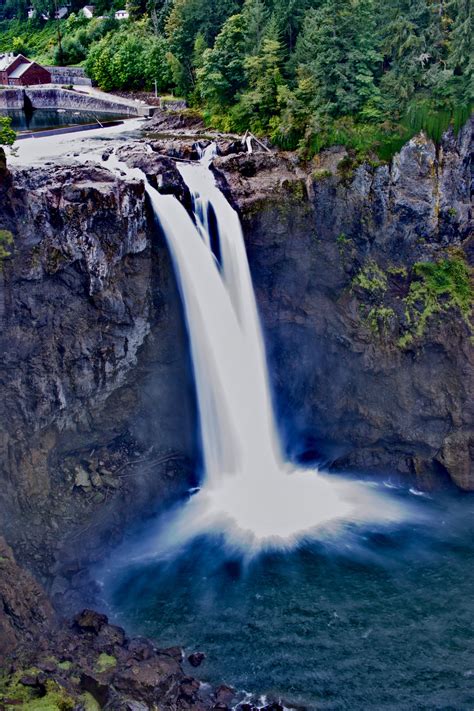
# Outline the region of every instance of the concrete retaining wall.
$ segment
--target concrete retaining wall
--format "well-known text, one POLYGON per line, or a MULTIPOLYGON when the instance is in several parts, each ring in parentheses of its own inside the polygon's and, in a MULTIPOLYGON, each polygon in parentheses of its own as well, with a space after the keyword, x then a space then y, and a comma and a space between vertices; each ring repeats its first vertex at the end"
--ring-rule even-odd
POLYGON ((43 88, 8 89, 0 90, 0 109, 23 109, 25 96, 30 100, 33 108, 38 109, 64 109, 102 112, 107 113, 122 114, 130 116, 148 116, 154 112, 152 108, 140 104, 136 106, 121 102, 119 98, 103 99, 102 97, 65 89, 41 87, 43 88))
POLYGON ((47 66, 46 69, 50 72, 53 84, 71 85, 93 86, 90 78, 86 76, 84 69, 75 67, 65 67, 47 66))
POLYGON ((22 89, 8 88, 10 89, 6 89, 0 90, 0 109, 20 109, 20 110, 24 108, 24 94, 22 89))

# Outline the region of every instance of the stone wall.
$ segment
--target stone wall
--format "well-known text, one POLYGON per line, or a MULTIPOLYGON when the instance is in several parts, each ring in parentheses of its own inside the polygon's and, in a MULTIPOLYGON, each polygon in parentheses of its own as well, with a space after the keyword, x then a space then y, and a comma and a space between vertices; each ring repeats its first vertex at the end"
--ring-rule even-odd
POLYGON ((92 86, 92 80, 86 75, 85 70, 79 67, 65 67, 49 66, 45 68, 50 72, 52 84, 73 85, 92 86))

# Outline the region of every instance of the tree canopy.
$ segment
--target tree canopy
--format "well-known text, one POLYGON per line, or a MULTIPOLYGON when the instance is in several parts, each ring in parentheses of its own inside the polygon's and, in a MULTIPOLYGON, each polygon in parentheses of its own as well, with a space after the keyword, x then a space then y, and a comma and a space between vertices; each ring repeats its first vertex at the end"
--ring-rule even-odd
MULTIPOLYGON (((311 151, 335 142, 345 142, 356 147, 404 137, 407 131, 423 128, 437 138, 450 122, 459 125, 470 112, 473 92, 472 3, 468 0, 97 0, 97 10, 110 18, 85 21, 76 15, 62 22, 63 60, 71 64, 84 63, 91 75, 105 90, 151 88, 156 79, 160 91, 172 91, 203 111, 207 121, 221 128, 267 133, 283 146, 311 151), (113 20, 113 10, 127 6, 131 20, 119 23, 113 20)), ((0 50, 2 46, 2 32, 9 35, 9 46, 35 55, 34 37, 41 32, 42 19, 26 22, 27 1, 6 0, 0 10, 6 20, 0 25, 0 50)), ((52 33, 44 52, 52 52, 51 61, 60 61, 52 33)), ((33 0, 32 6, 43 11, 54 7, 54 0, 33 0)), ((71 10, 77 12, 83 3, 72 0, 71 10)))

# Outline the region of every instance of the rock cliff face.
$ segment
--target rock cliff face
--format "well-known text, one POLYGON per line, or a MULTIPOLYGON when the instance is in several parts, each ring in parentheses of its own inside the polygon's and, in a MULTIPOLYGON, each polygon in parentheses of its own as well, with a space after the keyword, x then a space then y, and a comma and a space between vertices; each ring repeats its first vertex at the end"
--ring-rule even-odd
POLYGON ((420 487, 430 487, 451 480, 464 490, 474 490, 474 376, 472 263, 474 258, 470 186, 470 165, 473 123, 456 136, 448 133, 439 149, 422 135, 409 142, 388 166, 357 165, 344 151, 334 150, 317 159, 309 173, 290 156, 281 159, 273 155, 229 156, 217 160, 215 168, 225 175, 230 194, 242 213, 250 263, 265 328, 278 412, 287 446, 294 453, 323 456, 332 467, 414 477, 420 487))
MULTIPOLYGON (((0 283, 2 368, 0 378, 2 396, 1 409, 0 465, 1 469, 0 529, 5 532, 20 558, 26 558, 42 572, 50 572, 66 534, 75 527, 76 537, 70 544, 75 560, 71 576, 81 569, 80 559, 89 555, 86 539, 77 551, 77 531, 99 518, 108 535, 152 496, 156 501, 187 483, 187 458, 194 458, 193 395, 179 301, 166 250, 148 215, 142 183, 115 178, 106 169, 57 166, 2 175, 0 220, 5 242, 0 283)), ((63 589, 66 582, 59 576, 56 587, 63 589)))

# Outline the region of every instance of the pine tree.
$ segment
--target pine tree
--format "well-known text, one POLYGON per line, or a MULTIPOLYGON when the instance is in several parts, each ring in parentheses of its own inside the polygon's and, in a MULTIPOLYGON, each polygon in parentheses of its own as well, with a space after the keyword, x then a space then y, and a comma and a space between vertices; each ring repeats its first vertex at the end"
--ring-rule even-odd
POLYGON ((238 93, 245 86, 246 78, 244 65, 245 59, 246 36, 245 31, 245 22, 243 14, 237 14, 229 18, 217 37, 213 48, 205 51, 202 67, 198 70, 199 90, 201 97, 210 106, 211 110, 221 109, 225 111, 236 99, 238 93))

